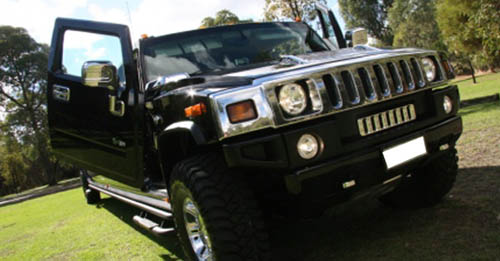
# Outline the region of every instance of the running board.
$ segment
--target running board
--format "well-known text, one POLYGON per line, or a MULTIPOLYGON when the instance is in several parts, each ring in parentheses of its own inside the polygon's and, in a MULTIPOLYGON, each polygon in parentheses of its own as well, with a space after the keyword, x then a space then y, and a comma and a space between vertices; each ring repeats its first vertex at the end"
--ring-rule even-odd
POLYGON ((162 224, 158 224, 150 220, 145 217, 142 217, 138 215, 137 215, 133 217, 133 220, 136 224, 152 233, 159 236, 172 232, 176 231, 175 230, 174 228, 164 228, 163 225, 163 221, 162 224))
POLYGON ((126 203, 141 209, 149 213, 164 219, 171 219, 172 217, 172 213, 168 212, 165 211, 154 207, 131 199, 110 191, 91 183, 89 183, 89 187, 95 190, 99 191, 103 193, 119 200, 126 203))

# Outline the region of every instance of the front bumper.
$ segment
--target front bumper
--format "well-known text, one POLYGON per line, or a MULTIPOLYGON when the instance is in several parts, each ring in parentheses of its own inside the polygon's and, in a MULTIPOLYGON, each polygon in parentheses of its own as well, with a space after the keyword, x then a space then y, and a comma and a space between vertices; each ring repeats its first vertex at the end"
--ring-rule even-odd
POLYGON ((405 174, 409 172, 413 169, 422 166, 440 151, 440 147, 443 145, 453 146, 462 133, 462 121, 460 117, 454 117, 445 121, 435 125, 396 139, 392 141, 331 160, 315 166, 309 167, 295 171, 293 174, 285 176, 286 187, 291 194, 298 194, 304 192, 309 195, 326 195, 338 193, 344 191, 350 191, 357 192, 377 185, 388 184, 401 174, 405 174), (413 139, 419 137, 424 137, 425 142, 428 153, 424 156, 409 161, 401 165, 388 170, 385 164, 382 152, 385 148, 391 147, 413 139), (344 188, 343 184, 350 181, 354 181, 356 185, 349 188, 344 188), (332 176, 323 179, 322 176, 332 176))

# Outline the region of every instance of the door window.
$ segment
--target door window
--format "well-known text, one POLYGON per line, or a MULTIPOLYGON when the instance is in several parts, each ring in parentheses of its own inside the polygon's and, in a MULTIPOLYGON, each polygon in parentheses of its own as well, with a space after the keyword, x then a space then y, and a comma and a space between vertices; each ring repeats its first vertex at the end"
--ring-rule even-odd
POLYGON ((118 37, 114 36, 77 31, 71 30, 67 30, 64 34, 62 64, 62 71, 66 74, 81 77, 81 72, 83 64, 88 61, 109 61, 117 68, 120 81, 123 85, 125 80, 124 74, 122 50, 120 40, 118 37))

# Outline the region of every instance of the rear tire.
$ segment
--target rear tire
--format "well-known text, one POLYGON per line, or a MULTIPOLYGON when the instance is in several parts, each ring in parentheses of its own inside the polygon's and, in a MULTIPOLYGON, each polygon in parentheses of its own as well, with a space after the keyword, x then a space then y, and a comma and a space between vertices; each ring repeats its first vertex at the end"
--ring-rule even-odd
POLYGON ((456 148, 452 147, 422 168, 416 170, 413 177, 405 181, 402 185, 391 192, 385 195, 380 198, 381 202, 389 206, 396 208, 417 208, 433 206, 440 202, 445 195, 451 190, 455 182, 458 170, 458 160, 456 148))
POLYGON ((241 260, 269 260, 269 253, 268 236, 261 216, 261 212, 251 190, 237 177, 237 173, 228 169, 223 159, 215 154, 207 154, 190 158, 180 162, 173 169, 170 186, 170 193, 176 231, 188 260, 215 260, 219 261, 226 260, 236 261, 241 260), (193 238, 204 244, 201 248, 196 248, 197 244, 192 243, 193 238), (201 253, 205 253, 205 258, 202 254, 196 255, 195 248, 201 253), (197 240, 197 235, 203 240, 197 240), (199 229, 192 229, 193 225, 199 229))
POLYGON ((87 204, 94 204, 99 203, 101 199, 99 191, 91 189, 89 186, 88 182, 88 178, 89 176, 87 170, 80 170, 80 176, 83 190, 85 198, 86 198, 87 204))

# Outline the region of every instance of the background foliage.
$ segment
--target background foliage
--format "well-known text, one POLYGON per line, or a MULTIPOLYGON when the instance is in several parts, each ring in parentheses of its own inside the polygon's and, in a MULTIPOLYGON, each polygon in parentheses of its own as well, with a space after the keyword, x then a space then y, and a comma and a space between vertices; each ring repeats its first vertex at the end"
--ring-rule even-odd
MULTIPOLYGON (((6 26, 0 26, 0 106, 1 110, 0 137, 1 148, 0 159, 0 195, 17 192, 35 186, 46 184, 53 185, 57 183, 58 162, 51 156, 48 138, 46 103, 46 78, 49 46, 38 43, 29 36, 25 29, 6 26)), ((64 169, 68 169, 67 165, 64 169)))
POLYGON ((341 14, 348 28, 352 28, 361 27, 367 29, 368 33, 379 41, 380 45, 391 46, 393 41, 394 36, 392 28, 388 25, 388 14, 389 10, 393 4, 393 0, 340 0, 338 1, 340 8, 341 14))

